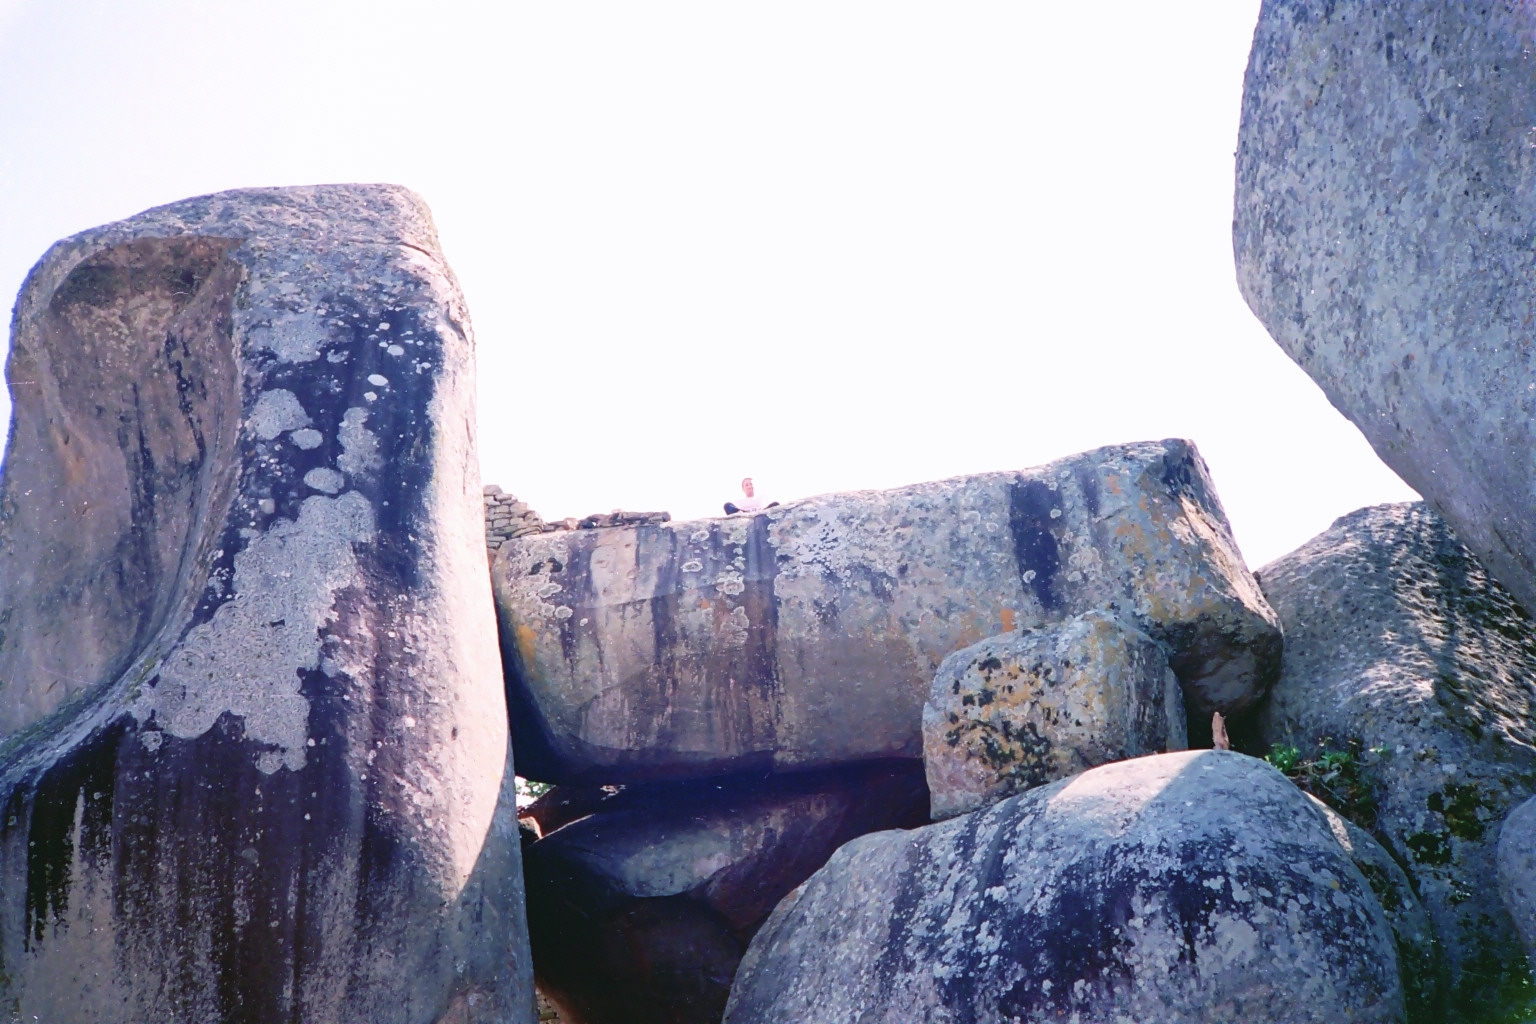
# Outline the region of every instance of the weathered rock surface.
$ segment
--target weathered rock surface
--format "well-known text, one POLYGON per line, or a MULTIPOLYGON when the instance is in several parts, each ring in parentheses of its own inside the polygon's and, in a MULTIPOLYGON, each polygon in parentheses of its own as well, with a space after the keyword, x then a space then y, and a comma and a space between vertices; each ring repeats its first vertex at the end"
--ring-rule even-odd
POLYGON ((1536 121, 1536 8, 1524 3, 1449 4, 1432 0, 1266 0, 1260 14, 1245 86, 1238 153, 1234 239, 1239 284, 1251 308, 1282 347, 1362 431, 1380 456, 1443 515, 1494 575, 1536 613, 1536 458, 1536 360, 1529 326, 1536 318, 1536 282, 1529 271, 1536 251, 1536 167, 1530 137, 1536 121))
POLYGON ((468 317, 423 203, 392 185, 235 191, 176 203, 58 242, 32 271, 15 309, 9 370, 15 412, 0 490, 0 1001, 15 1018, 59 1023, 117 1021, 529 1021, 533 1009, 506 717, 484 564, 468 317))
POLYGON ((1106 765, 947 822, 908 833, 878 833, 848 843, 815 876, 783 901, 753 941, 738 974, 724 1019, 729 1024, 815 1020, 821 1024, 932 1021, 1027 1021, 1288 1022, 1401 1021, 1404 1012, 1391 931, 1365 879, 1334 839, 1326 820, 1306 796, 1265 763, 1232 752, 1202 751, 1153 756, 1106 765))
POLYGON ((1528 974, 1518 937, 1495 886, 1497 830, 1507 814, 1536 790, 1536 629, 1510 594, 1488 575, 1438 516, 1421 502, 1365 508, 1339 520, 1327 532, 1259 571, 1261 583, 1284 622, 1286 637, 1282 674, 1258 720, 1262 741, 1316 751, 1321 740, 1341 751, 1353 743, 1366 752, 1375 819, 1356 822, 1369 827, 1411 875, 1440 945, 1449 1005, 1470 1021, 1526 991, 1528 974))
POLYGON ((1444 1007, 1440 1000, 1438 950, 1432 925, 1405 871, 1370 834, 1315 797, 1310 798, 1327 820, 1334 837, 1365 878, 1383 911, 1394 938, 1408 1021, 1414 1024, 1435 1022, 1443 1019, 1444 1007))
POLYGON ((965 813, 1022 791, 1108 762, 1187 747, 1185 713, 1179 687, 1160 645, 1114 613, 1094 610, 1057 625, 990 638, 951 654, 940 664, 923 711, 924 762, 934 821, 965 813))
POLYGON ((753 934, 783 896, 821 867, 841 843, 870 831, 927 824, 927 797, 920 766, 909 762, 770 777, 742 777, 635 788, 607 800, 601 810, 553 832, 528 850, 529 926, 540 987, 584 1024, 714 1024, 719 1021, 738 962, 753 934))
POLYGON ((783 505, 753 516, 523 536, 501 546, 492 569, 521 774, 542 780, 616 782, 772 766, 796 769, 888 757, 921 757, 921 710, 935 671, 945 655, 989 636, 1063 620, 1094 607, 1114 607, 1167 647, 1187 697, 1208 720, 1210 709, 1239 710, 1258 700, 1278 662, 1281 633, 1239 555, 1202 460, 1187 441, 1166 441, 1100 449, 1027 471, 972 476, 884 491, 826 495, 783 505))
POLYGON ((1498 878, 1501 895, 1508 910, 1529 953, 1536 958, 1536 797, 1521 804, 1507 817, 1500 829, 1498 852, 1498 878))

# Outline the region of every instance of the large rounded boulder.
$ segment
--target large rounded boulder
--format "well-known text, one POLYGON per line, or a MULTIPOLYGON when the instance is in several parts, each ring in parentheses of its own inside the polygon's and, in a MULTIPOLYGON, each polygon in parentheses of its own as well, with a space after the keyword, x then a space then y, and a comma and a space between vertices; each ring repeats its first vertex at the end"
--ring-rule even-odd
POLYGON ((1391 928, 1368 884, 1310 799, 1266 763, 1233 752, 1201 751, 1152 756, 1106 765, 921 831, 873 834, 845 845, 822 870, 782 902, 754 940, 743 962, 724 1018, 727 1024, 763 1024, 815 1020, 820 1024, 909 1024, 913 1021, 1155 1021, 1166 1024, 1243 1021, 1327 1022, 1403 1021, 1404 1005, 1391 928))

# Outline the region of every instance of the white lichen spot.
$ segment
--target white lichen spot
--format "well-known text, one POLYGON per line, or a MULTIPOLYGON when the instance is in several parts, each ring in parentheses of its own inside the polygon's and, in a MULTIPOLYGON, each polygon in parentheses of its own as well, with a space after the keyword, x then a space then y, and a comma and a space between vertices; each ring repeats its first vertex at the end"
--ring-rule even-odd
POLYGON ((327 362, 334 364, 338 364, 345 361, 349 358, 349 353, 345 351, 333 351, 326 356, 327 362))
POLYGON ((345 472, 354 476, 372 473, 382 467, 382 460, 379 454, 379 442, 377 436, 365 428, 369 413, 363 407, 350 407, 344 414, 338 433, 338 439, 344 452, 337 460, 337 465, 345 472))
POLYGON ((401 345, 395 344, 391 344, 386 348, 387 353, 392 356, 400 356, 404 354, 405 350, 401 345))
POLYGON ((276 508, 275 501, 270 498, 266 498, 258 500, 258 507, 262 514, 270 515, 274 513, 276 508))
POLYGON ((318 431, 311 428, 304 428, 293 432, 289 438, 298 448, 305 450, 311 450, 319 446, 323 441, 323 435, 318 431))
POLYGON ((364 393, 363 397, 367 402, 372 403, 377 401, 378 395, 374 392, 370 391, 364 393))
POLYGON ((151 729, 140 734, 141 741, 147 750, 154 752, 158 750, 162 744, 163 740, 163 734, 158 730, 151 729))
POLYGON ((695 559, 690 559, 682 564, 681 571, 690 573, 702 571, 703 563, 699 560, 695 559))
POLYGON ((319 467, 306 473, 303 479, 305 484, 315 490, 328 494, 337 494, 345 484, 345 478, 339 471, 326 467, 319 467))
POLYGON ((559 606, 555 608, 554 615, 555 618, 562 621, 570 618, 573 614, 573 610, 565 606, 559 606))
POLYGON ((321 654, 320 631, 335 620, 335 593, 361 581, 353 544, 372 540, 375 526, 372 506, 354 490, 334 499, 314 495, 303 502, 297 521, 280 519, 234 557, 233 597, 217 609, 210 620, 191 629, 162 665, 156 686, 145 691, 133 712, 141 724, 153 716, 160 728, 176 737, 192 739, 207 732, 225 712, 243 718, 245 738, 266 749, 257 757, 258 770, 270 774, 283 766, 296 771, 305 765, 309 703, 301 692, 301 672, 318 668, 321 654))
POLYGON ((312 422, 295 395, 286 389, 270 389, 260 394, 247 420, 247 424, 252 433, 262 440, 273 440, 283 432, 307 426, 312 422))
POLYGON ((380 374, 375 373, 369 375, 367 379, 369 383, 377 387, 386 387, 389 382, 387 378, 380 374))

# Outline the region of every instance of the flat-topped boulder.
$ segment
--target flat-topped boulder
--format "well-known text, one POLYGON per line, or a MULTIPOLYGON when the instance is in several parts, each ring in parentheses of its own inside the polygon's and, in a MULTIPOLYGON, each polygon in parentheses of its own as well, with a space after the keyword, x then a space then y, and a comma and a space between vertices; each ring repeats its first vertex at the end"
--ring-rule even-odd
POLYGON ((423 202, 398 186, 327 186, 228 192, 165 206, 58 242, 32 271, 15 308, 9 373, 15 413, 0 484, 0 1001, 14 1018, 74 1024, 109 1021, 529 1022, 533 1006, 505 703, 484 561, 469 319, 423 202))
POLYGON ((1115 609, 1161 643, 1195 713, 1240 712, 1259 699, 1278 665, 1281 637, 1276 620, 1241 559, 1204 464, 1191 444, 1177 440, 1102 448, 1030 470, 969 476, 889 490, 826 495, 788 503, 755 515, 521 536, 503 543, 491 565, 521 774, 535 779, 608 782, 716 773, 762 766, 795 769, 882 758, 920 758, 921 712, 934 673, 945 656, 986 637, 1065 619, 1093 608, 1115 609))

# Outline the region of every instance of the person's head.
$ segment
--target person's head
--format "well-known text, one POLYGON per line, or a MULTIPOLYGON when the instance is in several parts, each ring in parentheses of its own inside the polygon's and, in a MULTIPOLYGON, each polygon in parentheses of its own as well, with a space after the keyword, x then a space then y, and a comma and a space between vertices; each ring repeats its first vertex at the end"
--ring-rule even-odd
POLYGON ((741 484, 741 489, 746 497, 754 497, 754 487, 752 478, 747 477, 742 479, 741 484))

